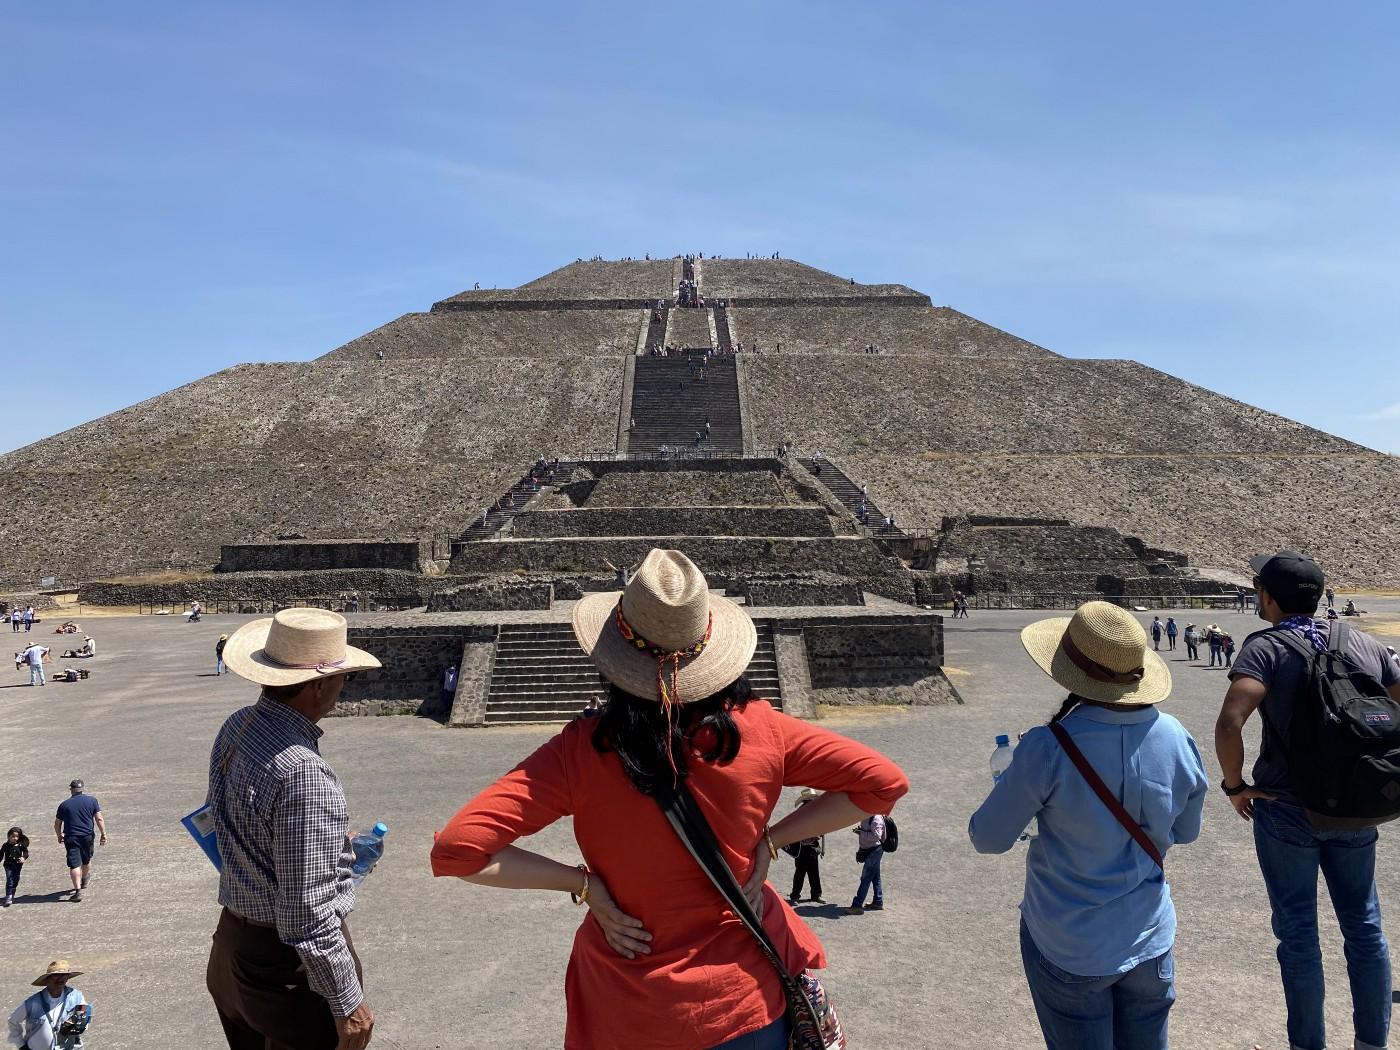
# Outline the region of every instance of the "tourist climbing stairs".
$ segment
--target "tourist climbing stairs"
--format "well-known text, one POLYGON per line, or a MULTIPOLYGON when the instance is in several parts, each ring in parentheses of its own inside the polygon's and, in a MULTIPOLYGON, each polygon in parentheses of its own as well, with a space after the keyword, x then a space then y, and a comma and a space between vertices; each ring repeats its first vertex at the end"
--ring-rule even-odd
MULTIPOLYGON (((608 686, 579 646, 570 625, 561 623, 504 624, 500 630, 486 704, 486 723, 527 722, 563 723, 577 716, 594 696, 605 701, 608 686)), ((771 625, 758 624, 758 647, 746 674, 755 695, 781 709, 781 695, 771 625)))
POLYGON ((717 346, 720 351, 727 354, 733 352, 733 342, 727 314, 726 306, 715 305, 713 309, 717 346))
POLYGON ((905 534, 896 526, 888 530, 884 528, 885 513, 868 498, 863 496, 859 486, 828 459, 823 458, 818 469, 818 460, 811 458, 798 458, 801 465, 821 481, 830 492, 858 519, 858 509, 863 497, 866 503, 866 523, 871 533, 878 536, 899 537, 905 534))
POLYGON ((668 318, 669 308, 664 306, 658 308, 653 308, 650 312, 644 348, 645 353, 649 355, 659 353, 664 349, 668 318))
POLYGON ((633 425, 627 446, 631 452, 658 452, 661 448, 688 453, 722 452, 741 453, 744 448, 736 367, 733 356, 694 356, 640 357, 636 359, 630 415, 633 425), (704 440, 706 418, 710 421, 709 440, 704 440), (702 442, 696 446, 695 433, 702 434, 702 442))
POLYGON ((564 484, 570 480, 577 466, 576 462, 561 460, 539 474, 535 484, 527 477, 516 482, 484 515, 477 518, 471 526, 460 535, 457 542, 476 542, 495 538, 514 516, 533 502, 546 487, 564 484))

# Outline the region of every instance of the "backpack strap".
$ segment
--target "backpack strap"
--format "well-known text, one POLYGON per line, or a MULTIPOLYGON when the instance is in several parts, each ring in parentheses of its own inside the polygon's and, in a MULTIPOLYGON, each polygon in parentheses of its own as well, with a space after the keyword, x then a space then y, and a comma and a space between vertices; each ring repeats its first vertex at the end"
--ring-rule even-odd
POLYGON ((1156 845, 1109 789, 1075 743, 1063 725, 1057 722, 1051 725, 1050 729, 1081 775, 1110 812, 1155 864, 1164 872, 1163 856, 1156 845))
POLYGON ((1328 651, 1340 655, 1345 655, 1350 628, 1338 620, 1332 624, 1329 631, 1328 646, 1328 651))

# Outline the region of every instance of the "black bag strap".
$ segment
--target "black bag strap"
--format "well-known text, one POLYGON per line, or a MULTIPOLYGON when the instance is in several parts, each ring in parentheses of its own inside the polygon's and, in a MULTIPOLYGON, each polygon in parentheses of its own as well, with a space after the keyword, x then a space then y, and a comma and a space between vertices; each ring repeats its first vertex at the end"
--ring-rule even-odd
POLYGON ((825 1050, 818 1017, 799 981, 789 972, 773 942, 750 905, 733 873, 723 858, 717 838, 695 799, 683 781, 678 781, 674 787, 657 795, 658 804, 685 847, 753 937, 778 975, 783 988, 794 1031, 793 1046, 800 1050, 825 1050))
POLYGON ((1083 778, 1116 819, 1160 869, 1164 871, 1163 857, 1156 845, 1109 789, 1061 724, 1055 723, 1050 726, 1052 732, 1083 778))

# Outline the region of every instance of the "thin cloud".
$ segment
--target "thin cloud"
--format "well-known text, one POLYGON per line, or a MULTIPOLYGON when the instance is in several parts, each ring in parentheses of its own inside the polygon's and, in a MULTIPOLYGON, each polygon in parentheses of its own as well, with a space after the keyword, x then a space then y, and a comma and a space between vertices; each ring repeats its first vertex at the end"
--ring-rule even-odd
POLYGON ((1400 421, 1400 402, 1397 402, 1373 412, 1363 414, 1358 418, 1369 421, 1400 421))

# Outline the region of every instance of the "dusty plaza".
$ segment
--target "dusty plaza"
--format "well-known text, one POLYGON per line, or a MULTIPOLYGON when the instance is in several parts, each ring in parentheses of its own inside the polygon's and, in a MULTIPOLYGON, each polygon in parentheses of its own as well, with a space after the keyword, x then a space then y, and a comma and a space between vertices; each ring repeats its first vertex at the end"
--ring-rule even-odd
MULTIPOLYGON (((7 949, 0 961, 0 985, 13 1003, 52 957, 69 958, 85 973, 76 983, 96 1006, 91 1045, 122 1050, 216 1047, 221 1039, 203 981, 209 941, 218 914, 216 875, 178 822, 204 798, 209 742, 227 714, 256 698, 256 688, 231 675, 213 676, 213 641, 248 618, 212 614, 196 625, 175 616, 93 618, 83 626, 103 643, 88 681, 32 689, 18 672, 2 691, 6 813, 30 830, 34 851, 15 905, 1 914, 7 949), (91 887, 81 904, 67 902, 61 853, 49 829, 55 807, 73 776, 83 777, 105 812, 111 844, 98 850, 91 887)), ((897 808, 903 845, 885 864, 886 912, 849 917, 838 906, 857 881, 852 843, 829 835, 823 869, 828 906, 801 904, 797 910, 827 945, 828 980, 859 1046, 1026 1048, 1040 1040, 1017 952, 1016 913, 1024 871, 1024 847, 1004 856, 978 856, 967 843, 966 820, 990 787, 987 760, 995 733, 1015 733, 1048 718, 1062 697, 1022 652, 1017 632, 1036 612, 974 610, 970 618, 945 624, 946 666, 964 702, 933 706, 824 709, 824 724, 884 751, 906 769, 914 788, 897 808)), ((450 729, 424 717, 328 719, 323 751, 344 782, 353 825, 382 820, 391 828, 385 858, 365 885, 351 923, 377 1020, 375 1047, 534 1050, 561 1044, 563 971, 579 913, 562 894, 499 892, 429 875, 432 835, 461 803, 548 738, 552 726, 450 729)), ((1201 840, 1169 854, 1168 873, 1179 915, 1173 1045, 1199 1050, 1285 1047, 1284 1014, 1266 902, 1249 830, 1217 792, 1211 792, 1201 840)), ((1222 672, 1186 662, 1181 651, 1166 655, 1176 686, 1165 707, 1195 735, 1212 774, 1211 731, 1226 684, 1222 672)), ((1324 908, 1321 930, 1329 982, 1328 1026, 1341 1046, 1350 1022, 1336 926, 1324 908)), ((1400 888, 1391 833, 1382 832, 1377 876, 1383 907, 1393 910, 1400 888)), ((531 846, 570 864, 578 855, 566 821, 532 839, 531 846)), ((1367 596, 1365 625, 1396 631, 1400 599, 1367 596)), ((1241 639, 1259 623, 1252 616, 1222 612, 1217 622, 1241 639)), ((772 880, 785 894, 793 867, 785 856, 773 868, 772 880)))

